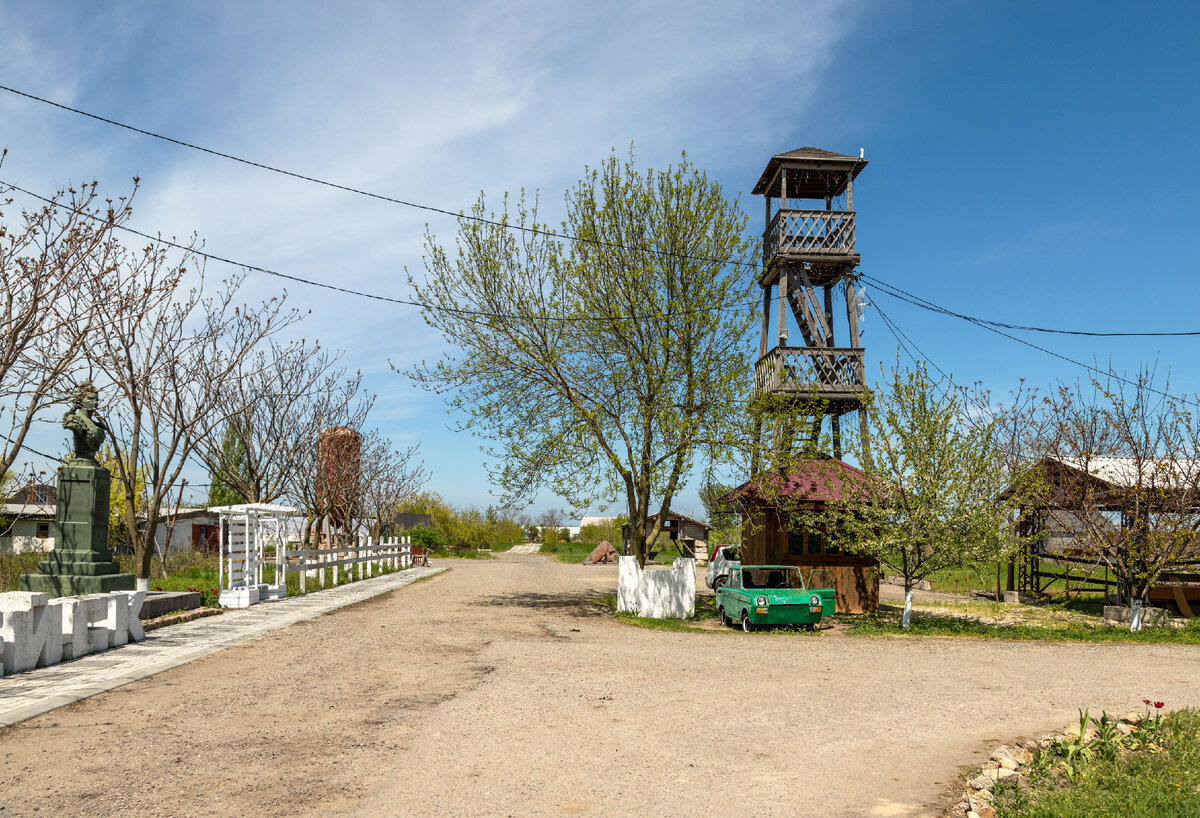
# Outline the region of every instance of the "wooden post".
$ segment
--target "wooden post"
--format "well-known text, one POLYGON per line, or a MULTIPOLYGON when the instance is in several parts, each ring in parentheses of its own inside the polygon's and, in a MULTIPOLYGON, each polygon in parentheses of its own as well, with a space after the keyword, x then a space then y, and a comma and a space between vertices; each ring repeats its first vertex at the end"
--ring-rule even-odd
POLYGON ((763 306, 761 328, 760 353, 760 359, 766 355, 768 348, 770 302, 771 298, 770 286, 763 287, 763 306))
POLYGON ((781 269, 778 276, 778 315, 777 346, 782 347, 789 346, 783 336, 787 330, 786 325, 788 280, 789 277, 785 271, 781 269))

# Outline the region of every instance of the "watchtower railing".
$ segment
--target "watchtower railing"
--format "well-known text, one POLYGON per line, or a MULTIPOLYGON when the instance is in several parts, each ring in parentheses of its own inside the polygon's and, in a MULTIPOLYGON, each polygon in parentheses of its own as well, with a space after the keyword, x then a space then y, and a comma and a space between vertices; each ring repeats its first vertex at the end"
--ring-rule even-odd
POLYGON ((764 234, 764 247, 766 260, 781 254, 853 254, 855 245, 855 211, 781 209, 773 217, 764 234))
POLYGON ((755 368, 754 395, 813 393, 816 398, 827 394, 842 395, 860 392, 864 387, 864 350, 860 348, 816 347, 778 347, 771 350, 759 360, 755 368))

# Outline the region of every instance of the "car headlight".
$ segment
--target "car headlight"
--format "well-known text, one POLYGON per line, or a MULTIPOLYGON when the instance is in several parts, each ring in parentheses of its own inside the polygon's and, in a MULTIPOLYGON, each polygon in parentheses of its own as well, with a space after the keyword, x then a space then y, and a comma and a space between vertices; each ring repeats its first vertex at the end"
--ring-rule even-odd
POLYGON ((821 598, 817 595, 812 595, 809 602, 811 606, 821 606, 821 598))
POLYGON ((756 599, 756 605, 761 607, 767 605, 767 598, 764 596, 758 596, 756 599))

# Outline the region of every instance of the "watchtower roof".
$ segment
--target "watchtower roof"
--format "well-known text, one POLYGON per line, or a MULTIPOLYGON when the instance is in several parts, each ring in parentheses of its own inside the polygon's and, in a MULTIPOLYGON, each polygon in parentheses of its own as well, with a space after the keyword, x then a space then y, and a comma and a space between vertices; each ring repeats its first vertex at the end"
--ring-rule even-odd
POLYGON ((787 175, 787 192, 789 198, 822 198, 839 195, 845 191, 848 182, 856 177, 867 164, 867 160, 854 156, 844 155, 814 147, 802 147, 772 157, 752 191, 756 195, 780 196, 783 173, 777 173, 782 168, 787 175))

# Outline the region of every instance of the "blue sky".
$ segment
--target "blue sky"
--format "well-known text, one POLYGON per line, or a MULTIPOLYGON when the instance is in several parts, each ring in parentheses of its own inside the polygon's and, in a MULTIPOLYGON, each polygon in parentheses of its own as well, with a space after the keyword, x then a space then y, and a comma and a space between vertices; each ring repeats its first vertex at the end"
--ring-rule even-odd
MULTIPOLYGON (((552 206, 587 165, 634 141, 643 165, 664 166, 684 151, 733 193, 749 190, 772 154, 807 144, 851 154, 863 147, 870 163, 854 188, 863 272, 961 312, 1019 324, 1122 331, 1200 329, 1196 228, 1200 122, 1200 8, 1194 4, 929 2, 925 3, 489 3, 258 2, 80 4, 0 1, 0 83, 153 131, 317 177, 451 210, 469 207, 477 195, 538 188, 552 206)), ((10 149, 0 179, 39 191, 95 178, 110 192, 126 192, 134 175, 142 177, 133 226, 183 236, 196 232, 215 253, 290 274, 403 297, 406 269, 420 273, 423 225, 450 241, 454 220, 288 179, 170 145, 0 92, 0 146, 10 149)), ((440 354, 415 311, 294 285, 287 288, 292 304, 312 311, 302 333, 342 349, 379 397, 373 422, 398 442, 420 441, 434 489, 459 505, 491 503, 476 440, 448 431, 445 406, 389 369, 440 354)), ((1023 377, 1035 385, 1086 377, 1085 371, 961 321, 920 311, 869 288, 873 300, 939 367, 1003 393, 1023 377)), ((1105 339, 1022 335, 1063 355, 1128 371, 1155 360, 1177 393, 1198 393, 1200 339, 1105 339)), ((895 359, 897 343, 875 313, 867 312, 864 339, 870 368, 895 359)), ((277 292, 280 281, 251 274, 246 287, 254 297, 277 292)), ((755 231, 761 230, 761 201, 742 195, 755 231)), ((691 485, 676 505, 682 511, 702 511, 691 485)), ((58 451, 61 433, 47 427, 35 442, 58 451)))

